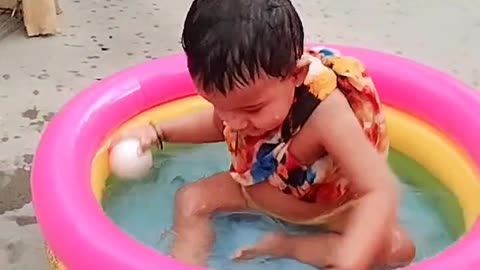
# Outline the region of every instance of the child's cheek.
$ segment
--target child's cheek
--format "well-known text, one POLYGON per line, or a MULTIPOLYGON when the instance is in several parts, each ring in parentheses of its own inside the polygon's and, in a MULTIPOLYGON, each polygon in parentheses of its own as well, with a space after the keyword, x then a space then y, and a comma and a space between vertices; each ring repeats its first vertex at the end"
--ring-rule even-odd
POLYGON ((281 114, 278 112, 263 112, 262 114, 252 118, 254 124, 257 129, 268 130, 274 129, 275 128, 279 126, 283 123, 283 119, 281 114))

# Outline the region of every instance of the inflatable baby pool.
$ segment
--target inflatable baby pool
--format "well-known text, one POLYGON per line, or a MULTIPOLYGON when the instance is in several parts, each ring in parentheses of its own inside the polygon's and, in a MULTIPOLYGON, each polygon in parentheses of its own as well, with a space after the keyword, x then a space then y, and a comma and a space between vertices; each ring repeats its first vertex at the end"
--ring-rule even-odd
MULTIPOLYGON (((143 245, 122 231, 104 213, 100 204, 105 183, 109 173, 107 147, 112 136, 117 132, 138 125, 170 119, 197 112, 210 106, 204 100, 197 96, 187 70, 185 57, 181 54, 147 63, 119 73, 96 84, 84 91, 70 102, 55 116, 43 135, 35 157, 32 175, 32 187, 33 201, 39 224, 46 240, 50 262, 53 269, 124 269, 155 270, 159 269, 182 270, 196 269, 181 264, 149 247, 143 245)), ((354 56, 362 60, 368 68, 375 82, 386 107, 386 115, 391 143, 394 149, 420 164, 446 186, 456 197, 460 206, 464 235, 453 245, 436 256, 412 265, 407 269, 422 270, 463 270, 480 269, 480 256, 474 256, 480 247, 480 224, 477 220, 480 212, 480 145, 477 140, 480 133, 480 96, 463 84, 444 74, 422 65, 394 56, 363 49, 333 46, 344 54, 354 56)))

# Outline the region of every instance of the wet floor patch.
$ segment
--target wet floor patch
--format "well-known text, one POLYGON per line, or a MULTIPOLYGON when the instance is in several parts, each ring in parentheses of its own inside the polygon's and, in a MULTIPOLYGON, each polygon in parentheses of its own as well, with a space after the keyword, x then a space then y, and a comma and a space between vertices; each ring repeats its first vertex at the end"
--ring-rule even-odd
POLYGON ((0 171, 0 215, 5 213, 7 211, 19 209, 31 201, 30 178, 30 170, 22 168, 18 168, 10 172, 0 171))
POLYGON ((35 107, 31 108, 33 109, 29 109, 25 111, 22 113, 22 117, 32 120, 37 119, 39 112, 39 110, 35 107))
POLYGON ((7 261, 9 264, 13 264, 19 261, 25 248, 25 244, 21 241, 15 241, 9 243, 5 246, 5 250, 7 255, 7 261))
MULTIPOLYGON (((38 110, 36 106, 33 107, 33 108, 25 110, 21 115, 24 118, 31 120, 31 121, 28 126, 31 126, 35 128, 38 132, 42 131, 45 125, 45 123, 49 122, 53 117, 56 114, 53 112, 49 112, 41 114, 39 110, 38 110)), ((57 91, 61 92, 63 88, 62 89, 63 85, 57 85, 57 91)))
POLYGON ((17 225, 22 227, 25 226, 38 223, 37 222, 37 220, 35 216, 23 215, 20 215, 16 216, 8 216, 7 219, 8 219, 15 222, 17 225))

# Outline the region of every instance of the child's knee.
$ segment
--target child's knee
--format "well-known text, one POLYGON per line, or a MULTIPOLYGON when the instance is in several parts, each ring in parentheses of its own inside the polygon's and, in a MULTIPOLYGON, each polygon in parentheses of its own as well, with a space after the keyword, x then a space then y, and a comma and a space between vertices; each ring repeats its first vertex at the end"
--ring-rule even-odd
POLYGON ((210 209, 209 204, 207 200, 208 196, 206 196, 204 188, 200 185, 194 183, 185 186, 179 190, 176 194, 176 214, 185 217, 195 217, 207 215, 211 215, 214 209, 210 209))
POLYGON ((390 241, 390 245, 387 252, 387 264, 393 266, 404 266, 409 264, 415 259, 416 253, 416 248, 414 243, 411 239, 407 232, 403 229, 399 227, 392 228, 392 231, 390 241))

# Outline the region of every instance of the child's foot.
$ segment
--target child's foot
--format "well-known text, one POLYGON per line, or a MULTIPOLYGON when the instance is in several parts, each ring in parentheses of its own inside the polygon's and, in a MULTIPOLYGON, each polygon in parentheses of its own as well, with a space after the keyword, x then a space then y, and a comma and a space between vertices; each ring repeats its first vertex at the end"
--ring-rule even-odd
POLYGON ((238 261, 242 261, 251 260, 261 256, 283 257, 287 255, 289 246, 286 243, 288 239, 288 236, 283 234, 278 233, 274 233, 266 236, 261 241, 254 245, 237 251, 233 257, 233 260, 238 261))

